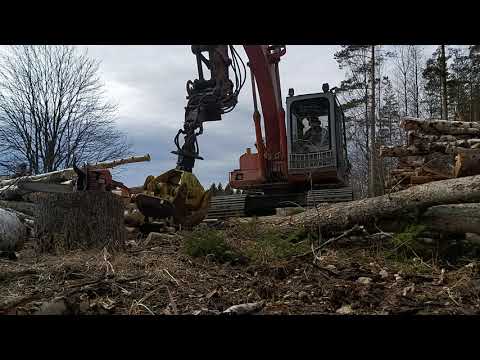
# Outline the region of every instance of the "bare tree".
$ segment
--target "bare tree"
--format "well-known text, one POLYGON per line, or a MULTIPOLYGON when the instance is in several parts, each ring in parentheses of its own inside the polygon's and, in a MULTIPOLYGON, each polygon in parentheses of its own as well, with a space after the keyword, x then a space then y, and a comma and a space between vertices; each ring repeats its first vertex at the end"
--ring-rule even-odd
POLYGON ((447 92, 447 63, 445 53, 445 45, 441 45, 440 48, 440 56, 439 60, 440 66, 441 81, 442 93, 442 119, 448 120, 448 115, 447 92))
POLYGON ((417 45, 410 45, 408 53, 411 59, 410 61, 411 65, 411 71, 409 83, 409 89, 412 105, 413 103, 413 113, 415 117, 420 117, 420 89, 421 73, 423 69, 422 56, 422 49, 417 45))
POLYGON ((404 111, 403 115, 409 115, 408 98, 408 90, 409 76, 411 69, 411 61, 410 50, 409 46, 396 46, 395 53, 394 63, 395 67, 395 71, 398 84, 398 92, 401 93, 401 99, 404 111))
POLYGON ((79 52, 77 48, 70 46, 12 46, 0 58, 0 167, 10 171, 19 163, 24 162, 28 164, 32 173, 47 172, 70 166, 74 163, 103 161, 108 159, 122 157, 129 153, 129 146, 124 135, 114 127, 115 106, 104 100, 103 86, 98 76, 99 62, 89 58, 86 52, 79 52))

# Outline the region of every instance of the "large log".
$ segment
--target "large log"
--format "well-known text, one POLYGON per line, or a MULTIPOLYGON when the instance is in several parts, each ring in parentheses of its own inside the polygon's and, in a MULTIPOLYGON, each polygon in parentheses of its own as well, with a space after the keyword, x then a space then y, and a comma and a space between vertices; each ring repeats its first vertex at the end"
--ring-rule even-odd
POLYGON ((126 239, 126 230, 124 224, 124 205, 119 197, 109 192, 84 191, 81 192, 50 194, 39 202, 39 209, 35 224, 35 232, 38 238, 38 250, 52 252, 81 248, 100 248, 106 246, 112 249, 118 249, 124 246, 126 239))
POLYGON ((13 253, 18 250, 23 246, 27 233, 26 227, 22 223, 14 213, 1 208, 0 209, 0 252, 13 253))
POLYGON ((432 207, 426 210, 421 216, 419 222, 424 225, 433 230, 454 233, 480 233, 480 203, 473 203, 469 204, 464 204, 442 205, 432 207))
POLYGON ((318 209, 310 209, 303 213, 293 217, 292 221, 293 225, 319 226, 322 232, 328 233, 350 228, 357 224, 367 226, 372 225, 378 220, 386 218, 392 219, 402 214, 418 214, 430 207, 438 205, 461 203, 473 203, 480 202, 480 175, 468 177, 438 181, 416 186, 397 192, 382 196, 335 204, 318 209))
POLYGON ((459 177, 475 175, 480 174, 480 149, 465 149, 457 153, 454 171, 454 176, 459 177))
POLYGON ((433 119, 428 120, 410 117, 405 117, 400 121, 400 126, 406 130, 419 130, 426 134, 439 135, 480 135, 480 123, 471 122, 453 121, 433 119))

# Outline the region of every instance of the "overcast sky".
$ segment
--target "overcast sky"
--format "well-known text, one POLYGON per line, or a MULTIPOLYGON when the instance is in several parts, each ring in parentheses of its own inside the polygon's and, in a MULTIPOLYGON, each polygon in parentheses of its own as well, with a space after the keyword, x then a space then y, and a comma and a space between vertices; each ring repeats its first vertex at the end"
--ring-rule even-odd
MULTIPOLYGON (((115 176, 129 187, 142 184, 147 175, 158 175, 176 166, 176 156, 170 153, 174 148, 173 139, 179 129, 183 125, 186 90, 185 86, 186 80, 197 78, 195 57, 190 50, 190 45, 122 46, 86 46, 91 56, 101 61, 101 77, 105 84, 106 94, 111 100, 118 104, 118 125, 128 136, 135 154, 151 154, 152 162, 126 165, 115 176)), ((247 81, 239 97, 239 102, 234 111, 223 116, 223 121, 206 123, 204 134, 199 137, 200 151, 205 160, 196 162, 194 171, 204 186, 208 186, 213 182, 221 182, 224 186, 228 180, 228 172, 239 167, 238 160, 247 147, 254 148, 255 137, 252 116, 252 108, 251 87, 248 74, 247 81)), ((287 52, 280 64, 280 72, 282 84, 282 98, 286 97, 289 88, 293 87, 296 94, 319 92, 323 83, 328 82, 331 87, 338 86, 344 75, 334 59, 334 53, 341 47, 334 45, 330 46, 304 45, 288 45, 287 52)), ((236 46, 245 62, 247 58, 242 46, 236 46)), ((426 51, 428 57, 432 52, 426 51)))

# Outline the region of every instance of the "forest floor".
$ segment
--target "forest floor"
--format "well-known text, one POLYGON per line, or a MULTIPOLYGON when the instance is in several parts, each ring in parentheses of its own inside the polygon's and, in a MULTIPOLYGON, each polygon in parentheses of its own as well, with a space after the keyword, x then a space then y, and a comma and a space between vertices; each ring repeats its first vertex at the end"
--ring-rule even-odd
POLYGON ((294 242, 288 237, 288 242, 275 240, 274 226, 267 232, 259 230, 258 224, 248 220, 215 229, 208 228, 194 232, 166 233, 153 237, 147 242, 145 237, 132 232, 126 250, 113 253, 102 249, 79 250, 56 254, 36 254, 31 240, 18 255, 18 260, 0 259, 0 314, 201 314, 219 314, 231 306, 245 303, 260 302, 261 308, 256 314, 480 314, 480 261, 459 257, 453 265, 447 261, 429 260, 392 250, 384 241, 373 242, 351 237, 333 243, 314 253, 306 239, 294 242))

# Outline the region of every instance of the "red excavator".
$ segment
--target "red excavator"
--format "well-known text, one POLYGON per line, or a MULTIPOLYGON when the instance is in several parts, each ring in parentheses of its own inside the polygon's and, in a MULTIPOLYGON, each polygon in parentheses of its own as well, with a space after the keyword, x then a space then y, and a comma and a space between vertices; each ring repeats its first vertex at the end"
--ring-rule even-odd
MULTIPOLYGON (((254 108, 253 115, 256 137, 256 153, 249 148, 240 158, 240 168, 230 172, 229 183, 232 188, 243 190, 241 194, 213 197, 208 214, 210 218, 237 216, 267 215, 274 213, 276 208, 296 206, 313 206, 317 203, 328 202, 349 201, 354 198, 348 180, 349 168, 345 130, 344 114, 334 93, 327 84, 323 84, 321 93, 295 95, 292 87, 286 99, 286 113, 282 104, 279 68, 279 63, 287 48, 282 45, 243 45, 249 61, 247 65, 250 69, 254 108), (263 116, 263 135, 257 96, 257 87, 263 116)), ((247 68, 235 48, 230 45, 192 45, 191 49, 197 60, 198 79, 187 82, 188 103, 185 109, 184 128, 179 130, 174 140, 178 150, 171 152, 178 156, 177 171, 192 172, 196 160, 201 159, 197 137, 202 134, 204 122, 221 120, 223 115, 233 110, 237 103, 238 95, 246 80, 247 68), (211 74, 207 80, 204 75, 204 66, 211 74), (185 139, 181 147, 179 138, 182 134, 185 139), (230 69, 234 76, 230 79, 230 69)))

